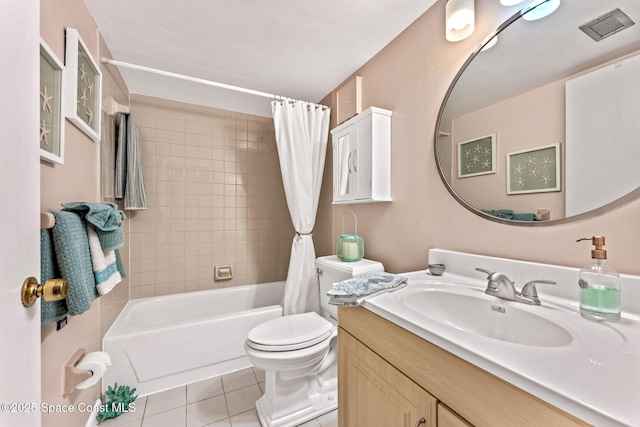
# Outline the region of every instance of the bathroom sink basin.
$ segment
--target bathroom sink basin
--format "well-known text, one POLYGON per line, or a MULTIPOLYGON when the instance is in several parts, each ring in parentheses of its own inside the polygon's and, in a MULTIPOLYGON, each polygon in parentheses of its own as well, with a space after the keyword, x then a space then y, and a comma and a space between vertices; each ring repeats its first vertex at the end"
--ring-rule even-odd
POLYGON ((483 290, 473 287, 448 283, 429 283, 416 286, 410 286, 397 292, 390 293, 388 297, 418 316, 449 326, 462 331, 488 338, 523 345, 545 347, 557 347, 569 344, 573 341, 572 333, 556 322, 534 312, 537 310, 543 312, 544 308, 540 306, 530 306, 500 299, 484 294, 483 290))

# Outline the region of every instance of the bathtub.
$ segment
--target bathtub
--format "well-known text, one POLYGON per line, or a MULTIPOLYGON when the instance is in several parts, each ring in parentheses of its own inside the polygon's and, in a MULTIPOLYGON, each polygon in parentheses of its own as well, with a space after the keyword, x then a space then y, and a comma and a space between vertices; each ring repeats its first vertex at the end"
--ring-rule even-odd
POLYGON ((162 296, 129 301, 103 339, 103 350, 111 356, 112 363, 103 376, 103 391, 115 383, 137 388, 137 395, 143 396, 230 372, 251 366, 244 352, 244 343, 248 332, 254 327, 268 320, 282 316, 282 304, 285 282, 272 282, 262 284, 162 296))

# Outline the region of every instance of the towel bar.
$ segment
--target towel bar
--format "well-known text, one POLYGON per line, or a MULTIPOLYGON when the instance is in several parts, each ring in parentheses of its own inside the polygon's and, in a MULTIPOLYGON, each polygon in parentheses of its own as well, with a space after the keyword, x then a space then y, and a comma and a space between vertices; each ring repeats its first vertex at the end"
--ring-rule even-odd
POLYGON ((50 212, 41 212, 40 217, 40 228, 43 229, 50 229, 54 227, 55 223, 55 219, 54 215, 50 212))
POLYGON ((121 114, 130 114, 130 106, 120 104, 113 99, 113 97, 108 97, 105 101, 106 106, 106 110, 109 115, 115 119, 121 114))

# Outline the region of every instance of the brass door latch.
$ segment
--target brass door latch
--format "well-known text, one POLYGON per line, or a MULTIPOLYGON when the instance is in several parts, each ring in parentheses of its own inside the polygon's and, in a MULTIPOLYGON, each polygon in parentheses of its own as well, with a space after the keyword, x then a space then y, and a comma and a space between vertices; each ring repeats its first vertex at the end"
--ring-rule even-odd
POLYGON ((43 296, 44 301, 50 302, 53 301, 58 301, 66 298, 68 290, 68 282, 64 279, 51 279, 46 281, 44 285, 40 285, 34 277, 29 277, 23 283, 21 295, 22 304, 26 307, 30 307, 34 304, 38 297, 43 296))

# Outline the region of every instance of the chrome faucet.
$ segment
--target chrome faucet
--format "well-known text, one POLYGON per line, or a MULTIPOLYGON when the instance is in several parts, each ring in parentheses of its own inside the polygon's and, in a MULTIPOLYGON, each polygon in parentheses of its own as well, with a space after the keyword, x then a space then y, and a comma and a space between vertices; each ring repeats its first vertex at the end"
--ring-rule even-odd
POLYGON ((533 305, 540 305, 540 300, 537 293, 536 284, 550 284, 555 285, 556 281, 544 280, 534 280, 526 283, 521 292, 517 291, 514 284, 504 273, 494 272, 481 268, 476 268, 476 270, 488 274, 488 281, 485 293, 496 297, 512 301, 520 302, 533 305))

